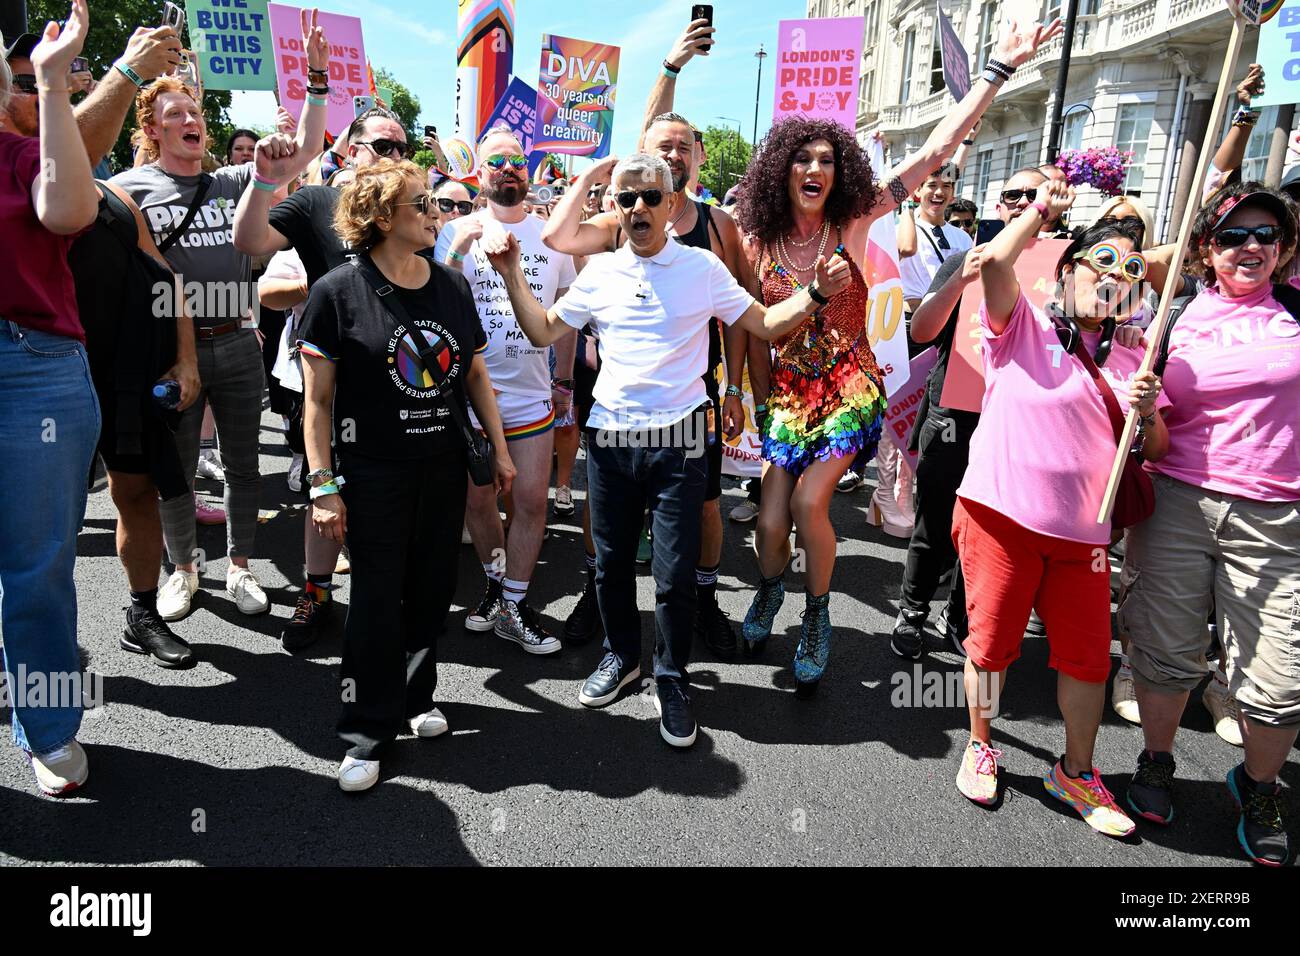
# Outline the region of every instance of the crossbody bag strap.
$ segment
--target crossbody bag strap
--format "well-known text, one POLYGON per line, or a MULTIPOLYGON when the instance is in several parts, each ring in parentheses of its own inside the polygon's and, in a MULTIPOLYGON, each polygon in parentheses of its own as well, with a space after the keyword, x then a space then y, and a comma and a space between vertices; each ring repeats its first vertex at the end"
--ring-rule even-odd
POLYGON ((1086 368, 1099 392, 1106 407, 1117 443, 1122 439, 1125 417, 1111 388, 1100 372, 1091 355, 1088 354, 1086 345, 1081 340, 1074 354, 1086 368))
MULTIPOLYGON (((368 255, 360 254, 351 259, 352 263, 367 281, 379 298, 391 323, 395 320, 405 325, 412 334, 420 359, 427 370, 435 367, 436 358, 422 333, 410 317, 400 299, 395 293, 395 288, 380 272, 368 255)), ((472 430, 464 409, 456 394, 448 394, 445 404, 468 446, 472 444, 472 430)), ((459 382, 455 382, 451 392, 459 392, 459 382)))
POLYGON ((171 233, 157 246, 159 253, 164 255, 180 238, 188 229, 194 220, 213 182, 212 176, 201 172, 194 196, 184 218, 175 230, 171 233))

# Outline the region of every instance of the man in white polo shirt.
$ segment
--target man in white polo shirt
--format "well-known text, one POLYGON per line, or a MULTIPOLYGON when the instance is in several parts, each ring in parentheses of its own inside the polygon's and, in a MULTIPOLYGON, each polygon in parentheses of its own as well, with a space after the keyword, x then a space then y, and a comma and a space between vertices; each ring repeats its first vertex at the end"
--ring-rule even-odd
POLYGON ((665 231, 673 182, 668 165, 657 156, 636 153, 614 167, 611 190, 627 243, 617 251, 593 257, 568 292, 548 311, 538 303, 519 264, 519 243, 511 234, 500 234, 481 240, 484 252, 505 281, 516 320, 534 346, 543 347, 589 324, 598 337, 602 366, 588 423, 588 486, 597 559, 596 590, 606 637, 604 658, 579 691, 579 702, 594 708, 610 703, 624 686, 640 677, 641 638, 636 599, 636 550, 646 506, 651 510, 657 632, 654 661, 661 736, 672 746, 689 747, 697 732, 686 688, 696 600, 695 565, 700 545, 700 512, 707 484, 706 446, 715 434, 709 419, 716 414, 701 378, 708 362, 708 323, 713 315, 768 341, 793 329, 850 282, 849 266, 837 257, 819 262, 812 286, 767 311, 744 290, 712 252, 669 241, 665 231))

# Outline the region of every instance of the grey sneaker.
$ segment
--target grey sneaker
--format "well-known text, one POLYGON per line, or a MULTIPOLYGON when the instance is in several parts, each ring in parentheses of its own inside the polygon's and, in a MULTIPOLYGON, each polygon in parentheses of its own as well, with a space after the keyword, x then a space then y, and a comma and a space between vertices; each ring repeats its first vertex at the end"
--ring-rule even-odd
POLYGON ((497 636, 516 642, 529 654, 544 655, 555 653, 561 650, 561 642, 545 630, 533 609, 526 604, 502 599, 497 615, 494 631, 497 636))
POLYGON ((59 796, 69 793, 84 784, 88 777, 88 761, 85 751, 74 738, 60 747, 40 754, 29 753, 28 756, 40 790, 48 796, 59 796))

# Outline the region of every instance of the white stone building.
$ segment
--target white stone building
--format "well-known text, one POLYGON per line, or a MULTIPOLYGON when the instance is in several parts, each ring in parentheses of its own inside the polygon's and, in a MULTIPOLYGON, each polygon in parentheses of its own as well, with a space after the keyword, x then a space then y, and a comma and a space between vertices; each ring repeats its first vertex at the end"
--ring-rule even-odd
MULTIPOLYGON (((1232 23, 1223 0, 1080 0, 1066 93, 1062 148, 1114 145, 1134 153, 1125 188, 1143 199, 1156 213, 1158 235, 1173 237, 1205 131, 1232 23)), ((860 142, 878 131, 883 133, 893 159, 920 145, 954 102, 944 85, 936 37, 935 0, 807 0, 809 17, 866 16, 857 128, 860 142)), ((1018 167, 1045 162, 1062 42, 1059 37, 1021 68, 999 92, 965 164, 959 194, 975 201, 984 216, 991 216, 1002 182, 1018 167)), ((1009 0, 941 0, 972 60, 971 71, 977 76, 992 52, 1009 0)), ((1267 107, 1251 138, 1243 174, 1263 179, 1279 108, 1267 107)), ((1085 221, 1103 199, 1095 189, 1084 187, 1071 219, 1085 221)), ((1255 53, 1255 35, 1249 32, 1233 82, 1242 78, 1255 53)), ((1063 13, 1064 0, 1037 0, 1042 21, 1063 13)), ((1272 147, 1280 160, 1282 143, 1272 147)))

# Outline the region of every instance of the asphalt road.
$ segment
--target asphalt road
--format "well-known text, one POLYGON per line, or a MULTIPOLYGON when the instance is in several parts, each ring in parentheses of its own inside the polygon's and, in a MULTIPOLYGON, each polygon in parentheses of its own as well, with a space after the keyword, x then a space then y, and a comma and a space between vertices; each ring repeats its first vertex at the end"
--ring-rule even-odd
MULTIPOLYGON (((893 706, 898 680, 916 675, 887 648, 906 546, 864 523, 870 486, 835 498, 833 518, 841 541, 831 606, 836 646, 816 700, 795 700, 790 667, 802 611, 801 584, 793 574, 766 660, 715 662, 697 647, 691 675, 701 738, 690 752, 673 751, 660 740, 651 698, 633 692, 599 713, 581 707, 575 693, 602 653, 597 646, 573 646, 550 658, 529 657, 510 642, 462 630, 463 605, 477 603, 483 581, 470 547, 463 547, 458 600, 442 643, 438 700, 453 732, 435 740, 401 739, 383 762, 381 783, 364 795, 343 794, 334 779, 343 748, 336 738, 340 636, 337 631, 299 657, 284 653, 277 638, 300 584, 303 501, 284 486, 288 456, 275 420, 266 416, 263 433, 263 510, 254 568, 274 603, 270 616, 244 618, 224 596, 225 559, 211 561, 193 614, 175 628, 195 646, 201 662, 190 671, 167 671, 118 648, 126 585, 114 553, 114 512, 107 493, 92 496, 78 547, 79 636, 92 672, 102 676, 104 705, 82 723, 92 771, 82 796, 57 802, 38 795, 24 757, 13 747, 0 747, 0 863, 267 865, 598 864, 1248 865, 1234 842, 1235 811, 1222 780, 1241 753, 1217 738, 1196 694, 1180 731, 1176 822, 1166 830, 1143 824, 1128 842, 1103 838, 1045 793, 1040 780, 1064 745, 1044 640, 1029 640, 1011 675, 996 730, 1005 796, 994 810, 969 804, 952 783, 966 735, 963 706, 893 706)), ((529 597, 557 629, 573 606, 582 586, 580 526, 573 518, 554 520, 529 597)), ((728 525, 718 599, 736 622, 743 618, 756 576, 748 526, 728 525)), ((1107 708, 1097 760, 1113 792, 1125 791, 1142 738, 1107 708)), ((942 649, 931 627, 924 673, 956 675, 961 661, 942 649)), ((639 580, 647 675, 653 629, 653 582, 644 571, 639 580)), ((199 541, 210 556, 224 552, 224 528, 204 528, 199 541)), ((1290 787, 1300 786, 1300 760, 1283 771, 1290 787)), ((723 513, 743 496, 728 480, 723 513)), ((345 577, 335 599, 348 604, 345 577)))

